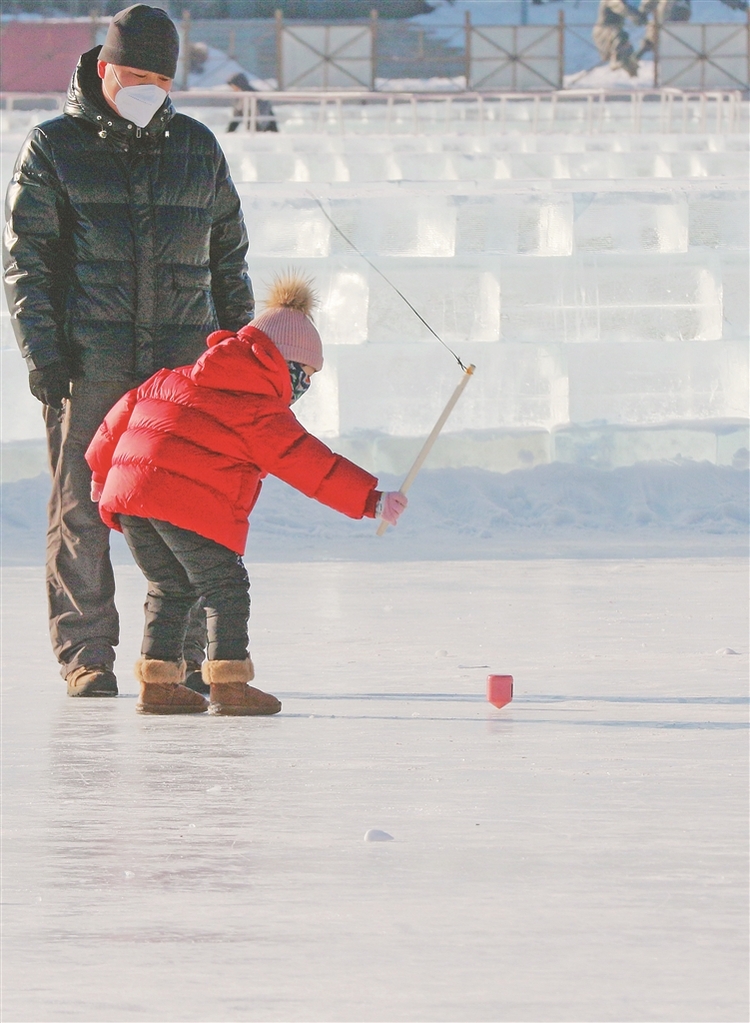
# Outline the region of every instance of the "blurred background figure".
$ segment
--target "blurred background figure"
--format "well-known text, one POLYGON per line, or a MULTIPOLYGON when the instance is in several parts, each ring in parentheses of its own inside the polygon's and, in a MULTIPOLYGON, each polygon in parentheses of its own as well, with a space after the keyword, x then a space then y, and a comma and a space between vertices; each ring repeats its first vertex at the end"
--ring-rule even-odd
POLYGON ((624 0, 601 0, 596 21, 591 35, 603 62, 608 62, 612 70, 624 68, 631 77, 636 77, 638 73, 638 61, 628 35, 624 28, 626 19, 630 18, 636 25, 644 25, 648 16, 624 0))
POLYGON ((645 35, 635 55, 637 60, 646 53, 655 49, 657 34, 662 25, 669 22, 686 22, 690 20, 692 12, 691 7, 691 0, 641 0, 639 10, 642 16, 649 18, 645 35))
MULTIPOLYGON (((261 132, 265 131, 278 132, 278 127, 270 101, 261 99, 257 101, 257 110, 255 130, 261 132)), ((229 79, 227 84, 237 92, 250 92, 255 91, 244 73, 238 72, 229 79)), ((233 113, 233 117, 226 131, 233 132, 243 124, 243 103, 236 104, 233 113)))
POLYGON ((203 42, 190 43, 189 60, 189 70, 191 74, 203 74, 209 55, 209 47, 203 42))

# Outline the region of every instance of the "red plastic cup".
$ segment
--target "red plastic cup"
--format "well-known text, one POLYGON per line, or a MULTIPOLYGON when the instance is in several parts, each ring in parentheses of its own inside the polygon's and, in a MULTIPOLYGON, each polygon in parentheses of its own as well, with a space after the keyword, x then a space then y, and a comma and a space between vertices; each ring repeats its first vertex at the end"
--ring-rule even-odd
POLYGON ((501 708, 510 703, 513 697, 513 677, 509 675, 500 675, 492 674, 487 677, 487 699, 494 707, 501 708))

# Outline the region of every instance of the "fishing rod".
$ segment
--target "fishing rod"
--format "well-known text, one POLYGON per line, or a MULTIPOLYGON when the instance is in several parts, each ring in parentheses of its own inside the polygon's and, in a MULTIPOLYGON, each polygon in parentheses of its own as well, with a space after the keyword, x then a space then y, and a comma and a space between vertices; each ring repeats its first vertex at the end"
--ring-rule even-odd
MULTIPOLYGON (((456 388, 416 458, 399 489, 400 493, 405 495, 410 488, 449 416, 464 390, 475 370, 475 366, 472 364, 465 368, 462 379, 456 388)), ((375 534, 381 536, 385 533, 389 525, 386 521, 382 520, 375 534)))
MULTIPOLYGON (((443 347, 445 347, 456 360, 463 373, 463 377, 450 398, 412 465, 399 490, 404 496, 411 486, 434 444, 450 414, 458 401, 476 368, 474 364, 466 366, 455 352, 450 348, 403 294, 371 260, 367 258, 339 227, 325 209, 318 197, 308 191, 330 224, 341 237, 389 286, 405 303, 443 347)), ((385 534, 389 524, 383 519, 376 532, 377 537, 385 534)))
POLYGON ((319 198, 309 190, 308 193, 314 200, 327 220, 344 241, 371 267, 402 300, 411 310, 442 346, 446 348, 456 360, 461 369, 465 372, 467 368, 456 353, 450 348, 406 297, 374 263, 366 256, 360 250, 348 236, 344 233, 325 209, 319 198))

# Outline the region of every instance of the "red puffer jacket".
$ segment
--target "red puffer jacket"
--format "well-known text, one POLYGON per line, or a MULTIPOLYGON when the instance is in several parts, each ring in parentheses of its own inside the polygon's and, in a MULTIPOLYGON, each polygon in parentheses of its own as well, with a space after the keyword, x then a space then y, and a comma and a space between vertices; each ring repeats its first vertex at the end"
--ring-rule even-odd
POLYGON ((291 386, 288 368, 277 348, 260 330, 247 325, 236 334, 219 330, 208 337, 209 348, 194 365, 159 371, 138 388, 127 393, 109 412, 85 454, 95 482, 104 485, 99 507, 102 519, 110 528, 119 529, 118 514, 158 518, 211 539, 241 554, 245 551, 249 515, 259 495, 262 478, 270 472, 307 495, 353 518, 374 517, 378 495, 375 478, 307 433, 290 410, 291 386))

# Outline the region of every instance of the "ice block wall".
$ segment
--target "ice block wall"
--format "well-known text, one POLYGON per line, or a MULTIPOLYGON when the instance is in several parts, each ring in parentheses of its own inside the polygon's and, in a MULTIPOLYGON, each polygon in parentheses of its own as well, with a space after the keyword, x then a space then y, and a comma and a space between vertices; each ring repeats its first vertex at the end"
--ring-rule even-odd
POLYGON ((742 466, 747 460, 748 223, 747 144, 743 136, 649 135, 516 135, 503 137, 370 137, 257 139, 252 153, 232 138, 227 148, 251 229, 251 266, 261 298, 274 272, 295 264, 315 277, 321 293, 320 325, 328 350, 326 369, 299 414, 310 425, 377 469, 403 470, 458 379, 456 365, 403 303, 330 226, 313 195, 352 242, 401 290, 460 357, 479 366, 436 451, 433 465, 469 464, 504 470, 556 459, 610 467, 644 460, 692 458, 742 466))
MULTIPOLYGON (((458 365, 400 299, 334 229, 317 204, 318 199, 341 230, 406 296, 461 359, 477 363, 477 372, 432 456, 431 465, 476 465, 501 472, 557 459, 607 467, 655 459, 695 459, 740 466, 748 461, 748 145, 745 135, 527 134, 394 136, 228 135, 221 137, 243 204, 250 238, 249 265, 261 301, 274 274, 295 265, 314 277, 321 299, 317 320, 326 346, 326 366, 297 410, 304 423, 375 470, 403 472, 458 380, 458 365)), ((39 412, 25 390, 24 369, 11 340, 5 313, 3 339, 3 437, 6 443, 41 437, 39 412)), ((15 144, 4 138, 4 175, 15 144)))

